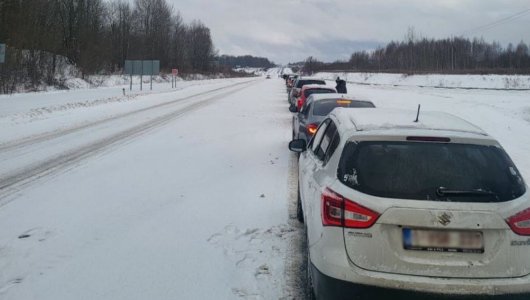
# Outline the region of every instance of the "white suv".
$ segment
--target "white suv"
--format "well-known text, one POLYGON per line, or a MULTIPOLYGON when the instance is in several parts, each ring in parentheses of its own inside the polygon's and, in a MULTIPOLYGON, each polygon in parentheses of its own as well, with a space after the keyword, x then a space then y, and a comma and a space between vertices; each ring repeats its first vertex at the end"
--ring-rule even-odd
POLYGON ((422 112, 417 123, 415 112, 382 109, 368 110, 356 110, 337 108, 321 124, 314 137, 307 146, 305 140, 293 140, 288 147, 293 151, 301 153, 299 163, 299 219, 305 221, 307 230, 309 287, 317 299, 401 299, 400 295, 420 294, 453 295, 510 295, 509 299, 530 294, 530 197, 520 173, 497 141, 475 126, 457 117, 444 113, 422 112))

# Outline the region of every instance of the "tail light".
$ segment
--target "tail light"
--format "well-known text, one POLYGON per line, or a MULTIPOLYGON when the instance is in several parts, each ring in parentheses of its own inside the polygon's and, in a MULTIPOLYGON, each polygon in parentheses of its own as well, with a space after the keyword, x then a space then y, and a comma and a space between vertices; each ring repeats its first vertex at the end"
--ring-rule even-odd
POLYGON ((369 228, 376 222, 380 215, 377 213, 354 202, 345 198, 329 189, 325 189, 321 196, 322 202, 322 224, 325 226, 333 226, 349 228, 369 228))
POLYGON ((507 223, 516 234, 521 235, 527 236, 530 235, 530 208, 527 209, 507 219, 507 223))
POLYGON ((315 134, 318 128, 318 125, 313 123, 314 124, 310 124, 306 126, 307 131, 312 137, 315 134))
POLYGON ((301 98, 300 97, 297 101, 297 106, 299 111, 300 110, 303 104, 303 102, 301 98))

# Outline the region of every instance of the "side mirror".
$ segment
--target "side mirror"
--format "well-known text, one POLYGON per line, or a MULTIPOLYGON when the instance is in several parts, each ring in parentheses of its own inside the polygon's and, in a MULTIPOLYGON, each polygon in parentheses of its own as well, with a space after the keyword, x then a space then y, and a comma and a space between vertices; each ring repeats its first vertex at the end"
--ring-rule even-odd
POLYGON ((307 148, 307 144, 305 140, 303 139, 295 139, 297 140, 293 140, 289 143, 289 147, 290 151, 296 152, 299 153, 305 152, 307 148))
POLYGON ((289 110, 290 112, 294 113, 298 112, 297 107, 294 105, 290 105, 289 110))

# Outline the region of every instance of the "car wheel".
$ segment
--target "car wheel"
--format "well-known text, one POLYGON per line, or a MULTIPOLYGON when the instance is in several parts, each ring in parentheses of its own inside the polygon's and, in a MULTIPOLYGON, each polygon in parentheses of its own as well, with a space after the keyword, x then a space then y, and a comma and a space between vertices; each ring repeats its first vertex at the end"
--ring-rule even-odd
POLYGON ((306 271, 307 269, 306 280, 306 293, 307 299, 311 300, 315 300, 317 299, 314 291, 313 284, 311 268, 311 263, 309 251, 309 246, 307 246, 307 264, 306 271))
POLYGON ((303 209, 302 208, 300 192, 300 188, 298 186, 297 199, 297 220, 302 223, 304 223, 303 209))

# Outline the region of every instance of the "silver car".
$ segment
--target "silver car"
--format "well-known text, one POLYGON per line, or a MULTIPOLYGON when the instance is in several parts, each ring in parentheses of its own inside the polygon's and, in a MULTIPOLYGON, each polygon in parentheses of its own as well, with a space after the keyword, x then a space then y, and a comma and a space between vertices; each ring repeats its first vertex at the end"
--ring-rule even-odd
MULTIPOLYGON (((301 110, 293 115, 292 128, 292 135, 293 139, 303 139, 307 142, 312 138, 320 124, 334 108, 340 107, 355 108, 375 108, 375 105, 371 101, 359 100, 353 96, 333 94, 314 94, 309 96, 307 100, 302 107, 301 110)), ((297 112, 292 105, 291 112, 297 112)))
POLYGON ((475 126, 459 118, 445 113, 423 112, 416 123, 416 112, 385 109, 362 110, 337 108, 321 124, 314 137, 306 147, 306 140, 293 140, 289 146, 292 151, 301 153, 299 161, 299 219, 305 222, 307 230, 309 288, 317 299, 408 299, 407 295, 422 295, 421 299, 432 299, 433 294, 454 295, 509 296, 509 299, 530 299, 530 195, 521 175, 512 161, 497 141, 475 126))

